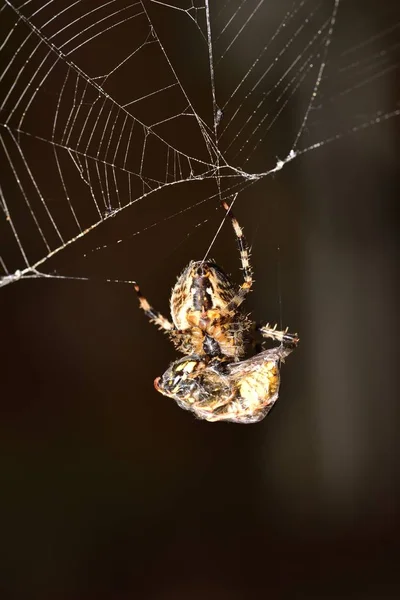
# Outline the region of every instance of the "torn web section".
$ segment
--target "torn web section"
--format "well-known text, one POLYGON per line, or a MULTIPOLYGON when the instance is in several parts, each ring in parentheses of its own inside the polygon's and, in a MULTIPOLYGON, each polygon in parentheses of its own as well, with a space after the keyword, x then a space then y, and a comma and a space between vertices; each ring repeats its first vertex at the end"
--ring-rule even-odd
POLYGON ((361 14, 359 8, 336 0, 321 2, 314 0, 286 1, 272 4, 254 1, 224 4, 220 10, 211 11, 217 100, 221 113, 218 129, 218 140, 221 151, 230 163, 248 172, 265 172, 276 164, 317 143, 324 143, 372 124, 377 114, 395 116, 397 99, 388 92, 393 85, 393 74, 399 65, 395 38, 399 20, 399 11, 390 3, 379 12, 379 18, 375 18, 375 10, 369 5, 361 14))
POLYGON ((285 159, 293 148, 294 141, 302 123, 307 104, 303 107, 302 99, 311 96, 327 41, 334 7, 334 3, 321 3, 310 0, 297 2, 266 3, 254 1, 242 3, 229 3, 213 18, 215 69, 218 103, 222 114, 218 128, 218 137, 221 150, 231 163, 249 172, 264 172, 274 167, 280 159, 285 159))
POLYGON ((2 233, 1 272, 5 279, 15 273, 32 273, 65 248, 79 245, 79 241, 99 226, 106 231, 105 221, 163 187, 204 176, 212 170, 202 129, 188 106, 188 100, 165 54, 142 3, 111 0, 107 2, 50 2, 45 4, 33 1, 2 6, 1 15, 7 31, 1 50, 1 150, 5 166, 2 179, 0 228, 2 233), (176 122, 182 116, 186 127, 180 126, 192 143, 193 156, 179 145, 176 122), (158 129, 167 137, 168 126, 170 142, 159 134, 158 129))
POLYGON ((343 137, 395 116, 398 112, 400 98, 398 92, 397 78, 400 65, 400 11, 397 3, 390 2, 379 5, 379 9, 372 3, 364 4, 361 12, 358 6, 351 3, 340 2, 336 16, 335 24, 322 78, 312 102, 306 125, 297 146, 299 150, 343 137))

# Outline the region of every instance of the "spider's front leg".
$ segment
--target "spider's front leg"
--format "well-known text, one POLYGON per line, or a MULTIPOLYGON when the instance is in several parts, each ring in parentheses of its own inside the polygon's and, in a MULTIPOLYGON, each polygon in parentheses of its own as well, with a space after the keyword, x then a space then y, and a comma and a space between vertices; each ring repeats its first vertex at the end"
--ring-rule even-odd
POLYGON ((222 201, 223 208, 227 211, 227 215, 229 216, 235 233, 240 254, 241 263, 244 277, 244 281, 241 285, 237 293, 226 307, 226 312, 233 311, 242 304, 248 294, 251 290, 253 282, 253 271, 250 262, 250 250, 242 229, 237 220, 230 209, 230 206, 224 201, 222 201))
POLYGON ((186 331, 176 329, 172 323, 160 313, 153 308, 142 294, 138 285, 135 282, 134 288, 138 296, 140 307, 145 313, 149 320, 166 333, 178 351, 184 354, 191 354, 202 349, 203 341, 203 333, 197 328, 186 331))
POLYGON ((175 329, 173 324, 159 312, 154 310, 147 300, 142 294, 138 285, 135 282, 134 287, 137 294, 139 301, 140 307, 145 313, 148 318, 152 322, 161 329, 168 333, 168 331, 172 333, 175 329))
POLYGON ((288 328, 282 331, 277 329, 277 323, 273 327, 268 323, 260 323, 256 325, 256 330, 260 332, 263 337, 266 338, 272 339, 281 343, 286 346, 293 347, 297 347, 299 340, 298 334, 292 334, 288 332, 288 328))

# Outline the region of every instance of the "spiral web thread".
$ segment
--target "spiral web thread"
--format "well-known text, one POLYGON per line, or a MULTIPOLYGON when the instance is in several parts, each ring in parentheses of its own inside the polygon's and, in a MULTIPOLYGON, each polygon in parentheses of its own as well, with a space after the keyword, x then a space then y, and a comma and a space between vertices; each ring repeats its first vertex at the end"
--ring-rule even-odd
POLYGON ((387 27, 351 47, 341 49, 339 72, 330 73, 330 51, 335 39, 340 0, 324 3, 308 0, 281 3, 272 16, 265 0, 227 1, 216 6, 208 0, 179 2, 112 0, 97 2, 59 0, 14 2, 6 1, 0 11, 5 33, 0 48, 0 145, 3 164, 0 193, 0 286, 28 277, 56 277, 44 270, 47 261, 135 203, 146 200, 165 187, 208 179, 215 182, 215 193, 204 200, 233 196, 250 184, 282 169, 289 162, 309 151, 400 114, 398 106, 385 107, 362 115, 361 121, 345 123, 343 129, 318 139, 318 121, 325 118, 330 105, 389 75, 398 67, 396 36, 400 22, 389 18, 387 27), (188 89, 187 81, 174 62, 174 54, 159 32, 164 18, 197 45, 206 66, 206 101, 202 106, 188 89), (301 93, 304 107, 284 156, 261 169, 253 169, 254 160, 276 125, 286 118, 301 93), (185 146, 173 133, 186 128, 190 133, 191 146, 185 146), (264 21, 266 32, 253 47, 254 32, 264 21), (247 52, 238 71, 230 66, 240 58, 245 47, 247 52), (219 79, 229 80, 220 94, 219 79))

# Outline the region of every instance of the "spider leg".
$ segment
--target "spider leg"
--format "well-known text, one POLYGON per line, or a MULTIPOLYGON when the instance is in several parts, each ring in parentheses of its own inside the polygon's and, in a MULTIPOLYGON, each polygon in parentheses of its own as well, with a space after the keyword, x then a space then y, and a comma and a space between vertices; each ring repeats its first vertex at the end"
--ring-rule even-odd
POLYGON ((148 318, 156 325, 167 332, 174 330, 174 325, 166 318, 160 313, 154 310, 147 300, 142 294, 138 285, 134 283, 134 288, 137 294, 139 301, 140 307, 145 313, 148 318))
POLYGON ((253 282, 253 271, 250 262, 250 253, 248 244, 241 228, 236 218, 233 214, 228 204, 224 201, 222 201, 222 205, 230 218, 236 237, 239 250, 243 273, 244 273, 244 282, 243 282, 234 298, 229 302, 226 308, 227 311, 231 311, 240 306, 251 289, 253 282))
POLYGON ((259 331, 264 338, 269 338, 280 342, 285 345, 294 347, 298 345, 299 339, 297 334, 288 333, 288 328, 282 331, 277 330, 277 323, 272 328, 269 323, 260 323, 256 325, 256 330, 259 331))

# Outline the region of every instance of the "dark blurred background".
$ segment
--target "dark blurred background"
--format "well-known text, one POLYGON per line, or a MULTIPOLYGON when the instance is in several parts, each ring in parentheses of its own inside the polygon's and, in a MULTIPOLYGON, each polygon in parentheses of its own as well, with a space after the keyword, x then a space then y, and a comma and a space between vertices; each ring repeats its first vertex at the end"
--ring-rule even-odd
MULTIPOLYGON (((86 277, 90 280, 27 279, 0 289, 1 341, 0 419, 1 503, 1 598, 80 599, 226 599, 263 598, 386 599, 400 597, 397 550, 400 531, 397 363, 397 284, 394 269, 398 246, 396 214, 398 195, 398 119, 392 119, 349 135, 299 157, 274 176, 264 178, 238 195, 234 210, 251 244, 256 283, 248 305, 255 318, 280 322, 299 333, 302 344, 283 366, 280 400, 262 423, 246 426, 201 422, 153 390, 153 381, 177 355, 168 341, 141 313, 131 285, 105 283, 107 279, 136 279, 153 305, 167 315, 170 288, 187 261, 202 258, 223 217, 214 199, 165 222, 166 217, 216 193, 215 181, 193 182, 162 190, 125 210, 44 265, 43 272, 86 277)), ((360 49, 356 61, 388 49, 394 41, 378 35, 396 21, 396 2, 354 2, 340 8, 325 90, 327 100, 299 149, 364 123, 380 109, 386 111, 398 107, 398 77, 396 69, 358 89, 340 96, 342 50, 379 36, 360 49)), ((145 4, 170 56, 176 58, 181 81, 191 80, 203 119, 211 115, 210 86, 195 75, 207 54, 186 49, 193 36, 182 14, 145 4)), ((312 90, 306 83, 246 168, 250 171, 266 170, 289 151, 312 90)), ((231 228, 225 225, 210 254, 239 281, 241 271, 231 228)), ((219 75, 227 80, 217 88, 217 98, 228 98, 228 75, 238 82, 237 64, 241 57, 246 71, 246 40, 219 75)), ((284 11, 277 2, 258 15, 259 36, 274 30, 284 11)), ((85 46, 80 57, 91 76, 106 72, 97 53, 85 46)), ((51 181, 53 174, 39 152, 36 168, 51 181)), ((138 81, 121 78, 111 85, 131 86, 133 98, 138 81)), ((46 120, 46 105, 41 103, 35 118, 46 120)), ((151 115, 144 107, 141 118, 151 125, 151 115)), ((125 57, 134 39, 123 39, 125 57)), ((112 57, 113 48, 106 45, 103 52, 112 57)))

